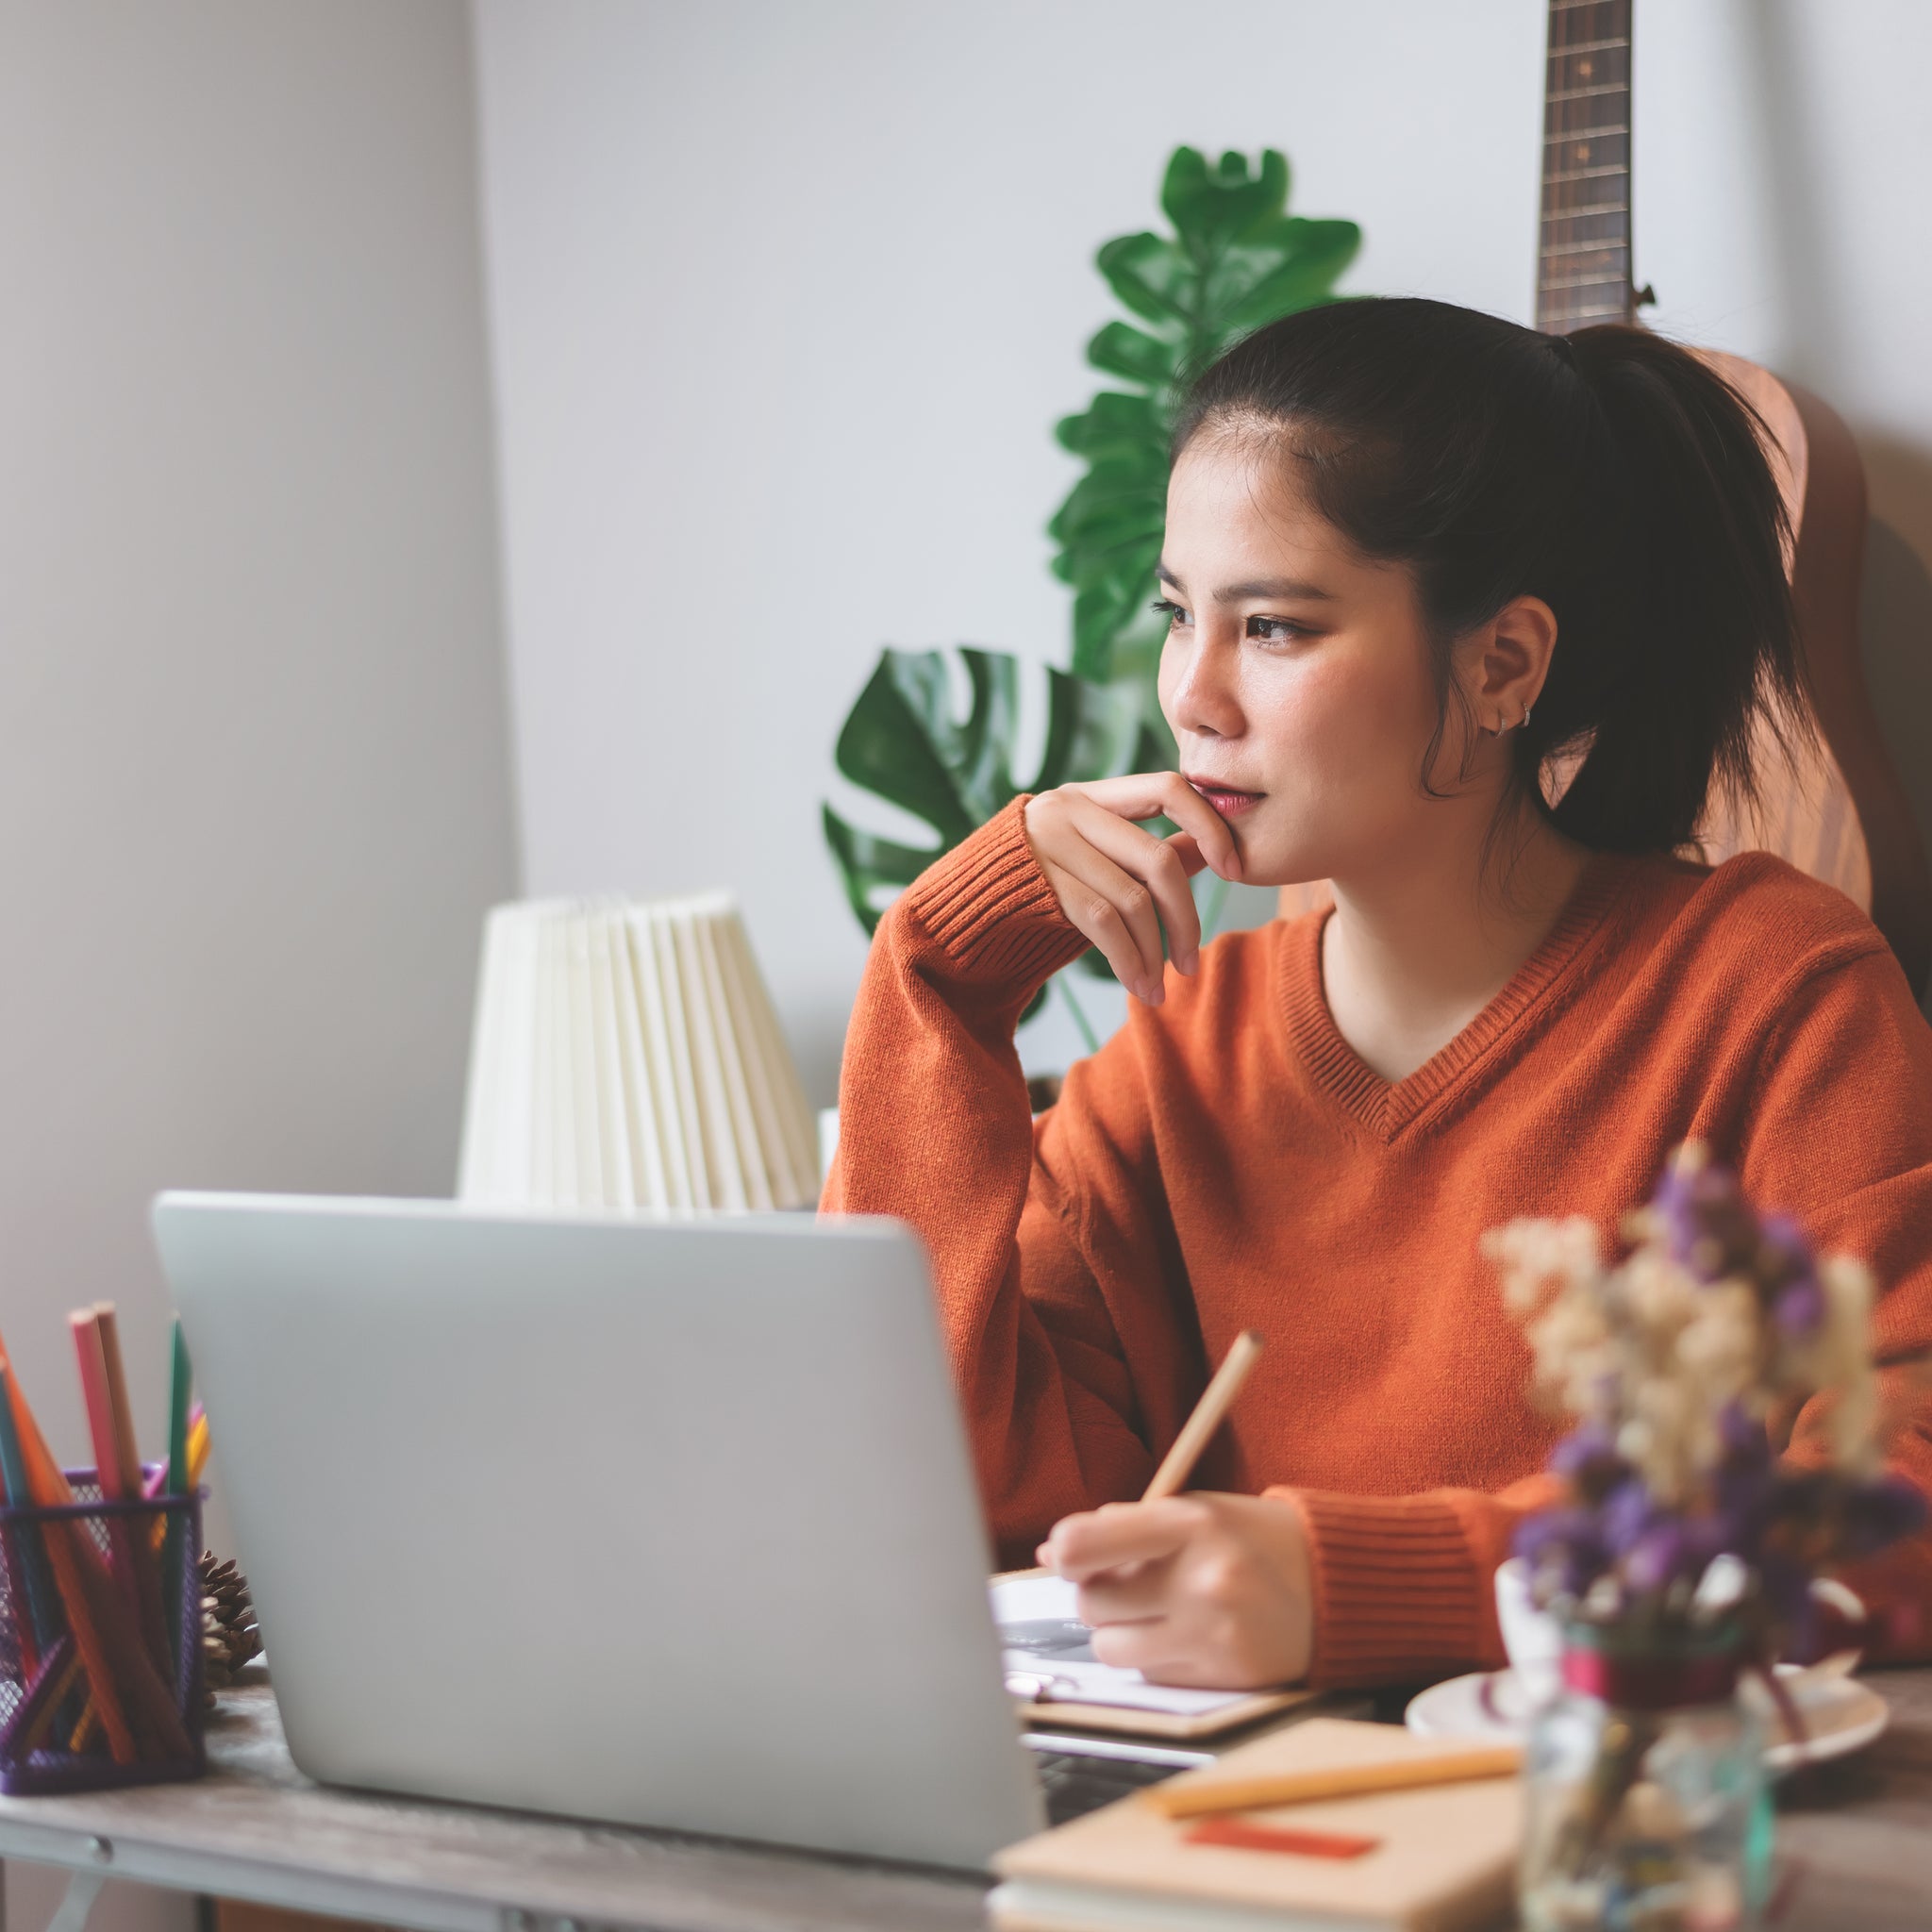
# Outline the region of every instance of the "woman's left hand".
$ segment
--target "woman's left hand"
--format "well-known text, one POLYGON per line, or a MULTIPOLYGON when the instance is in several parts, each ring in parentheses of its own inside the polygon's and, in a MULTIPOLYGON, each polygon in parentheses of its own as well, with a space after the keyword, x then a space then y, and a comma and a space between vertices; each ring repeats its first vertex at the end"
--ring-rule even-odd
POLYGON ((1153 1682, 1235 1690, 1294 1683, 1307 1674, 1312 1646, 1311 1577, 1299 1513, 1286 1501, 1212 1492, 1195 1492, 1157 1502, 1114 1504, 1060 1520, 1038 1552, 1040 1562, 1078 1585, 1078 1614, 1093 1630, 1093 1654, 1107 1665, 1138 1669, 1153 1682))

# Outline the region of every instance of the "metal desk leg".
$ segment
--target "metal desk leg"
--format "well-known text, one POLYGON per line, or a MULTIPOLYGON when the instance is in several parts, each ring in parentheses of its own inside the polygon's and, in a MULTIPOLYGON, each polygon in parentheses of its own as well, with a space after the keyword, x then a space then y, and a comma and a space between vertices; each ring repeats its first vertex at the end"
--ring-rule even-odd
POLYGON ((105 1882, 107 1874, 99 1871, 76 1871, 71 1877, 59 1906, 49 1924, 48 1932, 83 1932, 95 1900, 105 1882))

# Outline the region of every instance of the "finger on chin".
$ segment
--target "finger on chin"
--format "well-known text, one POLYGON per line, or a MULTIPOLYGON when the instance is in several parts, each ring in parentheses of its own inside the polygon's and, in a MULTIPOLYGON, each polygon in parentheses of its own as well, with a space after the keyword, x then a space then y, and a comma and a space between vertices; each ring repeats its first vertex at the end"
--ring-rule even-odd
POLYGON ((1208 867, 1208 861, 1193 833, 1179 831, 1170 835, 1165 841, 1180 859, 1189 876, 1192 877, 1208 867))

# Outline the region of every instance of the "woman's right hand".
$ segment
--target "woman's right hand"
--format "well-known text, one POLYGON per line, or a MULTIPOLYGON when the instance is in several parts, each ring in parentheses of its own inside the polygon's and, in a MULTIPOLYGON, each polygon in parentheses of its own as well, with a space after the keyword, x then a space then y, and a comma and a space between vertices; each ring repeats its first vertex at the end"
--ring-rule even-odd
POLYGON ((1198 965, 1201 925, 1188 880, 1205 866, 1229 881, 1241 877, 1240 856, 1230 829, 1219 813, 1176 773, 1168 772, 1063 785, 1029 800, 1023 820, 1030 845, 1068 920, 1103 953, 1122 985, 1152 1006, 1164 998, 1162 927, 1175 970, 1191 975, 1198 965), (1135 822, 1165 815, 1181 828, 1163 841, 1135 822))

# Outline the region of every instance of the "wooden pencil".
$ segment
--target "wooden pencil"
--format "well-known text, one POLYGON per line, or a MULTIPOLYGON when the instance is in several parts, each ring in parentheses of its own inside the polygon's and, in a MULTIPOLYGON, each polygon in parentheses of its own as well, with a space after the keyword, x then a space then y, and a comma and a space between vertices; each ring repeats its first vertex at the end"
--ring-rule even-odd
MULTIPOLYGON (((140 1500, 146 1494, 118 1330, 117 1311, 112 1302, 95 1303, 92 1311, 104 1371, 117 1456, 119 1489, 111 1492, 125 1500, 140 1500)), ((141 1624, 152 1655, 165 1683, 176 1674, 168 1654, 158 1566, 148 1540, 137 1531, 127 1539, 134 1547, 134 1577, 141 1624)))
POLYGON ((1263 1347, 1260 1333, 1251 1329, 1240 1333, 1158 1467, 1141 1500, 1160 1500, 1178 1493, 1191 1478, 1195 1464, 1224 1420, 1263 1347))
POLYGON ((1430 1757, 1284 1773, 1222 1776, 1203 1774, 1198 1781, 1177 1780, 1142 1790, 1141 1801, 1170 1819, 1291 1805, 1374 1792, 1512 1776, 1521 1769, 1522 1749, 1516 1744, 1474 1747, 1430 1757))

